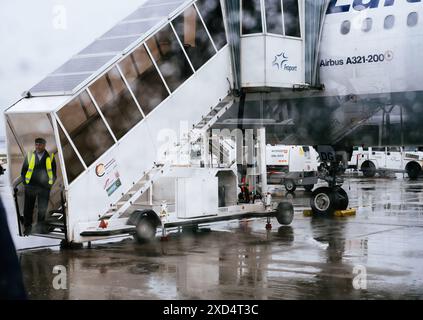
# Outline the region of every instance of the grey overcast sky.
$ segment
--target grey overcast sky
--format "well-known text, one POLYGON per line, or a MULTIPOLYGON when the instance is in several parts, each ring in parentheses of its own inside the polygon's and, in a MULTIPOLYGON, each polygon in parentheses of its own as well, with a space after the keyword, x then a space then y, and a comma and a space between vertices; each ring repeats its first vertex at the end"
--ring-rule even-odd
MULTIPOLYGON (((0 0, 0 112, 20 98, 21 94, 35 84, 101 35, 119 21, 145 2, 145 0, 0 0)), ((0 125, 0 137, 5 136, 4 129, 3 116, 1 116, 0 125)))

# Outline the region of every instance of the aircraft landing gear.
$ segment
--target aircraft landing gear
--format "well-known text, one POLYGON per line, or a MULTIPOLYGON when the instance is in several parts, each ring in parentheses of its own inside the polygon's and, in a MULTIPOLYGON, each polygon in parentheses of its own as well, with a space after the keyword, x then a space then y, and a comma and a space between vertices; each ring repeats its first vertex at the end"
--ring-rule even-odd
POLYGON ((318 147, 320 157, 323 161, 319 168, 319 172, 320 178, 324 180, 328 183, 328 187, 320 187, 313 191, 310 203, 313 213, 318 216, 332 216, 336 210, 345 210, 348 208, 349 200, 347 193, 342 187, 343 182, 344 182, 341 176, 344 170, 343 162, 347 162, 343 159, 338 158, 333 149, 325 147, 321 148, 318 147))
POLYGON ((347 194, 343 188, 339 186, 334 187, 321 187, 313 191, 312 197, 310 201, 311 207, 314 213, 318 215, 322 215, 327 216, 333 215, 334 212, 338 210, 347 210, 349 201, 347 194))

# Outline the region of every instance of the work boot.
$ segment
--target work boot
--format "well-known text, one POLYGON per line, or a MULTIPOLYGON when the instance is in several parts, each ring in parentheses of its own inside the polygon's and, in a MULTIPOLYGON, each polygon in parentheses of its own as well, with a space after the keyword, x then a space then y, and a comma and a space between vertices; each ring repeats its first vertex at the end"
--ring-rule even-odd
POLYGON ((25 225, 23 235, 25 236, 29 236, 31 234, 32 230, 32 226, 30 225, 26 226, 25 225))

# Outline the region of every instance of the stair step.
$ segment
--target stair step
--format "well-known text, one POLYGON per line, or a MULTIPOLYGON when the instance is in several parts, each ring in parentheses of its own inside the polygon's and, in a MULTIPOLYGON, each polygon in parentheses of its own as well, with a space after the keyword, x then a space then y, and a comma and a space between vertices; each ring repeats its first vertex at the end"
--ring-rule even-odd
POLYGON ((134 188, 134 187, 129 191, 125 194, 124 194, 120 200, 124 200, 124 199, 128 200, 130 198, 139 190, 141 186, 137 187, 139 188, 134 188))
POLYGON ((153 179, 161 172, 163 172, 164 164, 155 164, 155 166, 149 171, 145 173, 143 178, 133 185, 131 189, 127 193, 122 195, 121 199, 116 203, 110 206, 109 210, 99 218, 102 219, 108 219, 112 217, 118 211, 124 206, 129 203, 131 205, 130 201, 138 192, 139 196, 140 196, 148 190, 149 184, 154 182, 153 179))
POLYGON ((33 233, 30 235, 36 236, 48 238, 55 239, 65 239, 65 237, 64 233, 55 232, 51 232, 49 233, 41 234, 37 233, 33 233))
POLYGON ((137 183, 133 186, 133 190, 135 188, 137 190, 138 190, 144 186, 148 181, 143 181, 138 183, 137 183))
POLYGON ((64 227, 64 223, 62 222, 52 222, 46 221, 46 222, 49 226, 60 227, 64 227))

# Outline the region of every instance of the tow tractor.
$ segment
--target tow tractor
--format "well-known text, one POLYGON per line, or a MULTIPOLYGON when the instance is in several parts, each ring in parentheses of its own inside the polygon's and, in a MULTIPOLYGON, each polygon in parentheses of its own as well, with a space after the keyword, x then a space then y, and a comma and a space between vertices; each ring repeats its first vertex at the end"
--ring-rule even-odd
POLYGON ((349 168, 362 171, 364 176, 370 178, 374 177, 377 173, 381 174, 390 173, 406 173, 411 180, 415 180, 422 174, 423 158, 423 147, 406 147, 390 146, 386 147, 382 146, 375 146, 373 147, 355 147, 351 161, 349 163, 349 168))

